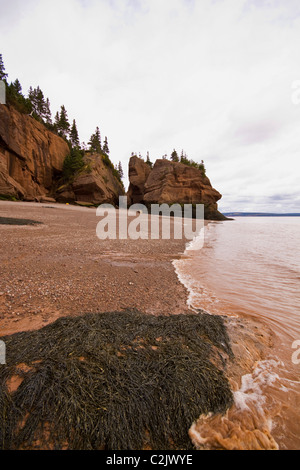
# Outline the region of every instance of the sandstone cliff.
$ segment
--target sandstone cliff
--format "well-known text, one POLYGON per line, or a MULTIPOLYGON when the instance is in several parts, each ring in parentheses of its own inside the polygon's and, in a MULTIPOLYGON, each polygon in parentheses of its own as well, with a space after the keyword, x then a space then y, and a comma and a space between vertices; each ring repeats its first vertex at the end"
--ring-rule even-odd
POLYGON ((119 200, 119 196, 124 195, 125 191, 123 186, 113 174, 112 169, 106 166, 101 155, 97 154, 84 156, 85 167, 78 174, 71 183, 63 185, 58 189, 55 196, 58 202, 75 202, 85 204, 99 205, 105 203, 114 205, 118 205, 119 200))
POLYGON ((91 155, 84 157, 85 167, 74 178, 71 184, 58 184, 62 173, 64 161, 70 150, 66 141, 49 130, 41 123, 29 116, 18 112, 14 107, 0 104, 0 196, 26 200, 69 202, 67 203, 94 204, 109 203, 117 205, 119 196, 124 194, 124 188, 114 174, 113 167, 105 165, 101 155, 91 155))
POLYGON ((0 105, 0 195, 32 200, 40 196, 48 195, 51 190, 54 177, 62 171, 64 159, 69 152, 69 148, 66 142, 61 138, 46 129, 44 125, 27 115, 20 113, 10 106, 0 105))
POLYGON ((140 203, 144 204, 149 207, 152 204, 161 204, 165 203, 170 205, 175 203, 184 204, 204 204, 205 208, 205 218, 212 220, 222 220, 226 219, 218 210, 217 202, 221 199, 222 195, 216 190, 212 186, 210 181, 200 170, 193 167, 163 159, 157 160, 152 170, 150 168, 148 164, 138 157, 132 157, 129 164, 129 176, 130 184, 128 192, 128 196, 129 204, 140 203))
POLYGON ((145 163, 142 159, 136 156, 132 156, 129 162, 129 178, 130 184, 127 195, 130 205, 138 203, 143 203, 144 199, 145 185, 149 176, 151 172, 151 169, 149 165, 145 163))

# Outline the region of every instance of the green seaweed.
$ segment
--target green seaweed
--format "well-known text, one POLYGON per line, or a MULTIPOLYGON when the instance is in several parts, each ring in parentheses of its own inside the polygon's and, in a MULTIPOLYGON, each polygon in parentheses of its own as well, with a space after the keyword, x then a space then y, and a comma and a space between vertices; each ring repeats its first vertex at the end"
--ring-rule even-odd
POLYGON ((223 318, 202 313, 186 315, 154 316, 128 310, 123 312, 114 312, 91 314, 73 318, 62 318, 38 331, 24 332, 1 338, 6 344, 7 365, 0 366, 0 449, 12 449, 137 450, 148 448, 155 450, 182 449, 194 449, 187 433, 190 427, 201 414, 223 413, 233 404, 233 396, 224 373, 225 363, 233 357, 223 318), (8 390, 9 379, 17 375, 23 380, 15 391, 8 390))

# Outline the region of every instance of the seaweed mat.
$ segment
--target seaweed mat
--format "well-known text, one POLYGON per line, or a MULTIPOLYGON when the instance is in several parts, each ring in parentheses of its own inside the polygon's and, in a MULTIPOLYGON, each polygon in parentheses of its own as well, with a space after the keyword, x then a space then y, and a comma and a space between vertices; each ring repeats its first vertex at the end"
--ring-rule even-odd
POLYGON ((73 318, 62 318, 38 331, 25 332, 2 338, 6 345, 6 365, 0 366, 0 449, 58 449, 141 450, 194 449, 187 433, 190 427, 202 414, 223 413, 233 404, 233 396, 224 373, 225 363, 233 357, 222 317, 208 315, 201 311, 197 314, 161 316, 146 315, 137 311, 129 311, 91 314, 73 318))

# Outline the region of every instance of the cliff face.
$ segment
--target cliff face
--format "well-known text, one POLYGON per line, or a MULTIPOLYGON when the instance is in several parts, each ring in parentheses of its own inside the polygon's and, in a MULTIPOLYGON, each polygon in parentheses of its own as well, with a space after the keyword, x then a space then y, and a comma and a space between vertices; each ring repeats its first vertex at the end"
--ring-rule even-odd
POLYGON ((105 203, 114 205, 118 205, 119 200, 119 196, 124 195, 125 191, 123 186, 112 173, 111 169, 107 167, 104 163, 101 155, 95 154, 93 155, 85 156, 84 159, 85 166, 82 172, 77 175, 72 183, 58 188, 56 195, 56 200, 59 202, 74 202, 98 205, 105 203))
POLYGON ((62 173, 64 160, 70 152, 69 147, 65 140, 50 131, 41 123, 29 116, 20 113, 11 106, 0 105, 0 196, 11 197, 27 200, 42 200, 46 201, 49 196, 59 202, 75 202, 91 204, 97 204, 106 203, 117 204, 119 196, 124 194, 124 188, 113 174, 112 169, 104 165, 101 155, 85 156, 85 168, 77 175, 72 183, 61 187, 57 189, 57 181, 62 173))
POLYGON ((51 190, 54 176, 62 171, 64 159, 69 154, 69 148, 66 142, 61 138, 46 129, 44 125, 38 122, 31 117, 20 113, 10 106, 0 105, 0 195, 9 196, 25 199, 33 199, 39 196, 43 196, 48 195, 51 190))
POLYGON ((132 157, 129 164, 129 172, 130 186, 128 192, 129 205, 137 202, 142 203, 148 206, 151 204, 161 204, 165 203, 171 205, 175 203, 184 204, 204 204, 205 208, 205 218, 212 220, 224 220, 225 218, 218 210, 217 202, 221 199, 222 195, 212 187, 210 180, 199 170, 193 167, 163 159, 157 160, 152 170, 149 167, 144 161, 136 157, 132 157))
POLYGON ((129 166, 129 178, 130 184, 127 196, 130 202, 130 205, 134 204, 143 203, 144 201, 145 186, 148 178, 151 172, 150 166, 141 159, 135 156, 130 159, 129 166))

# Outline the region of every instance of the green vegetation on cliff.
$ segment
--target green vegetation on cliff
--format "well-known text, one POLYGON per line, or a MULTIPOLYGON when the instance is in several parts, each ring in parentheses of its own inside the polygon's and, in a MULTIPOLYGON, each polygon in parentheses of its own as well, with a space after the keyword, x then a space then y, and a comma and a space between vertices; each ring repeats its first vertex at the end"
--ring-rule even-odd
MULTIPOLYGON (((201 163, 196 162, 193 160, 188 158, 187 154, 186 154, 183 149, 180 158, 176 150, 174 149, 172 153, 171 152, 170 160, 173 162, 177 163, 181 163, 187 166, 190 166, 200 170, 203 176, 206 176, 206 170, 203 159, 202 161, 201 159, 201 163)), ((146 163, 150 166, 151 170, 153 168, 153 164, 150 159, 149 152, 147 152, 146 163)), ((168 154, 164 154, 161 159, 167 160, 168 158, 168 154)), ((132 152, 131 156, 138 156, 136 152, 132 152)), ((141 154, 139 152, 139 158, 143 158, 141 154)))
POLYGON ((45 125, 47 129, 63 138, 68 144, 70 148, 70 153, 66 158, 64 164, 62 177, 64 181, 69 181, 80 171, 85 167, 83 159, 87 153, 96 153, 101 155, 104 163, 112 172, 112 173, 122 185, 123 172, 119 165, 114 166, 109 156, 108 140, 106 136, 102 147, 101 136, 99 127, 97 127, 95 133, 92 134, 87 147, 85 143, 80 143, 79 135, 75 118, 72 125, 70 123, 66 108, 63 104, 58 112, 57 110, 53 123, 49 97, 46 98, 43 92, 39 86, 35 88, 30 86, 27 98, 23 93, 21 84, 18 79, 10 83, 8 81, 8 75, 5 70, 2 54, 0 54, 0 80, 4 81, 6 88, 6 100, 7 104, 12 106, 21 113, 29 115, 33 118, 45 125))

